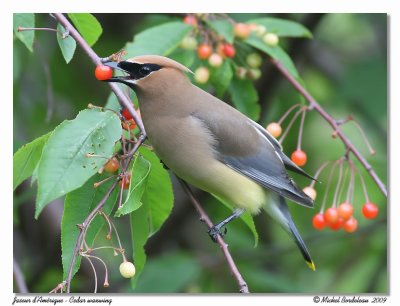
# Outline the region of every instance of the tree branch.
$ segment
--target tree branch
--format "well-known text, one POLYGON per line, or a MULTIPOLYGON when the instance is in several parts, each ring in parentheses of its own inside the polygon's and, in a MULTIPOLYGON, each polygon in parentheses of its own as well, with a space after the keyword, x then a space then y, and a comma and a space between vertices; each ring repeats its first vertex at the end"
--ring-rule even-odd
MULTIPOLYGON (((240 293, 250 293, 246 282, 242 276, 235 263, 232 256, 228 250, 228 246, 219 234, 217 237, 217 243, 219 244, 222 251, 224 255, 230 270, 238 285, 240 293)), ((210 230, 214 226, 207 214, 204 210, 201 205, 196 199, 193 194, 193 193, 187 183, 178 177, 177 178, 181 185, 184 190, 188 195, 192 203, 200 216, 200 220, 204 222, 210 230)))
POLYGON ((354 146, 351 142, 344 134, 341 130, 336 120, 327 113, 321 106, 302 85, 298 82, 280 62, 272 58, 271 60, 273 64, 293 86, 309 103, 311 108, 316 110, 332 127, 342 141, 348 151, 350 151, 359 161, 369 174, 383 194, 387 197, 387 190, 385 185, 380 179, 375 172, 372 167, 366 160, 363 156, 354 146))
MULTIPOLYGON (((69 34, 86 53, 95 65, 102 65, 100 58, 94 51, 86 42, 84 39, 74 27, 63 14, 59 13, 53 13, 58 22, 62 25, 69 34)), ((131 101, 123 92, 116 83, 108 83, 118 100, 122 107, 126 108, 129 111, 143 135, 146 135, 142 120, 135 110, 131 101)))
MULTIPOLYGON (((115 188, 118 182, 118 179, 116 179, 113 184, 98 204, 90 213, 86 218, 81 225, 80 232, 76 241, 74 249, 72 258, 69 266, 67 279, 65 280, 67 288, 66 289, 67 293, 70 293, 70 285, 73 275, 73 269, 76 259, 79 254, 82 244, 84 238, 88 227, 99 211, 102 209, 112 192, 115 188)), ((124 168, 123 167, 122 172, 126 171, 134 154, 139 148, 142 144, 146 138, 143 134, 138 139, 137 143, 135 145, 129 153, 129 156, 124 168)))

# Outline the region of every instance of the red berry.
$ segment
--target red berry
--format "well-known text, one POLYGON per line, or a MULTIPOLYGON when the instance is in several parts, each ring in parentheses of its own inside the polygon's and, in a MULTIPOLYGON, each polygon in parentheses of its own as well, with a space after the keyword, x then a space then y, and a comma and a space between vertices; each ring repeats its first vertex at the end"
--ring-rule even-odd
POLYGON ((199 59, 208 59, 212 53, 212 49, 210 45, 206 44, 202 44, 198 46, 197 51, 197 52, 199 59))
POLYGON ((236 23, 234 27, 234 32, 235 36, 240 38, 242 39, 246 39, 250 34, 251 29, 250 29, 249 25, 242 23, 236 23))
POLYGON ((363 205, 362 210, 362 212, 365 218, 370 219, 374 219, 378 214, 378 208, 375 204, 371 202, 367 202, 367 203, 363 205))
POLYGON ((273 122, 271 122, 266 128, 267 130, 273 137, 278 138, 282 133, 282 128, 279 123, 273 122))
POLYGON ((120 112, 126 120, 129 120, 133 119, 132 115, 130 113, 127 108, 123 108, 120 112))
POLYGON ((119 182, 119 186, 121 189, 123 185, 123 189, 129 189, 130 182, 131 178, 131 175, 130 174, 126 174, 126 175, 122 177, 122 178, 119 182))
POLYGON ((326 221, 328 224, 332 224, 338 221, 339 217, 339 215, 337 209, 334 207, 329 207, 324 214, 324 217, 326 221))
POLYGON ((223 53, 226 57, 230 58, 234 57, 236 52, 235 53, 235 49, 233 45, 229 44, 223 44, 223 53))
POLYGON ((336 231, 343 227, 344 223, 345 222, 343 218, 339 217, 336 222, 330 223, 329 226, 332 230, 336 231))
POLYGON ((117 158, 113 157, 112 158, 108 160, 108 162, 104 165, 104 169, 106 172, 113 173, 117 171, 119 167, 119 163, 117 158))
POLYGON ((188 15, 184 17, 183 22, 189 25, 196 26, 198 25, 198 22, 196 17, 192 15, 188 15))
POLYGON ((343 226, 344 230, 349 233, 355 232, 358 226, 358 221, 353 217, 352 217, 346 221, 345 222, 343 226))
POLYGON ((353 207, 350 203, 346 202, 340 204, 338 208, 338 212, 339 216, 346 220, 350 219, 352 216, 354 211, 353 207))
POLYGON ((325 219, 323 214, 321 213, 315 214, 312 220, 312 224, 314 228, 318 230, 322 230, 326 225, 325 219))
POLYGON ((307 156, 305 152, 299 149, 298 149, 294 151, 291 156, 291 160, 298 166, 303 166, 306 164, 307 160, 307 156))
POLYGON ((107 80, 111 78, 113 74, 112 68, 108 66, 102 65, 100 65, 96 67, 95 71, 95 75, 96 79, 101 80, 107 80))

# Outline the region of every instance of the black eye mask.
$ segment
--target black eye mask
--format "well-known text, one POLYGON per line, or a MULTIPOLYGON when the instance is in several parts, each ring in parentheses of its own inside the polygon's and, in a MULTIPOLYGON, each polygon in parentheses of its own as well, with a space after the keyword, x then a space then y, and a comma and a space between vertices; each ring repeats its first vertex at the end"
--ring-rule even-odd
POLYGON ((130 75, 134 80, 138 80, 145 77, 154 71, 160 70, 162 67, 156 64, 147 63, 143 64, 133 63, 127 61, 123 61, 117 64, 117 66, 121 69, 130 74, 130 75))

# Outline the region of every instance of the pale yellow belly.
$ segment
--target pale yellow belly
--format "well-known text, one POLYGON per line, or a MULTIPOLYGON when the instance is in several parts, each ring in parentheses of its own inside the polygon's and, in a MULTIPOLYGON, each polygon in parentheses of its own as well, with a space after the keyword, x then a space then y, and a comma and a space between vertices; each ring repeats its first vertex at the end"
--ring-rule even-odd
POLYGON ((267 191, 260 185, 234 170, 219 162, 216 162, 207 166, 207 176, 199 178, 188 177, 184 178, 186 180, 197 187, 206 191, 212 194, 218 198, 238 208, 242 208, 251 213, 256 215, 267 201, 267 191))

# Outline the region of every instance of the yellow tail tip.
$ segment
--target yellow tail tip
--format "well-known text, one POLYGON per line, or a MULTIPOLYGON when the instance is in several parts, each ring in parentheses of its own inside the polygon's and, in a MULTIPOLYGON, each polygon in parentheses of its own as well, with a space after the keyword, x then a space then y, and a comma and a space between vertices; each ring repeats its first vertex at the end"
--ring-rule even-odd
POLYGON ((316 271, 316 269, 315 265, 313 261, 310 262, 306 261, 307 264, 309 268, 313 270, 314 271, 316 271))

